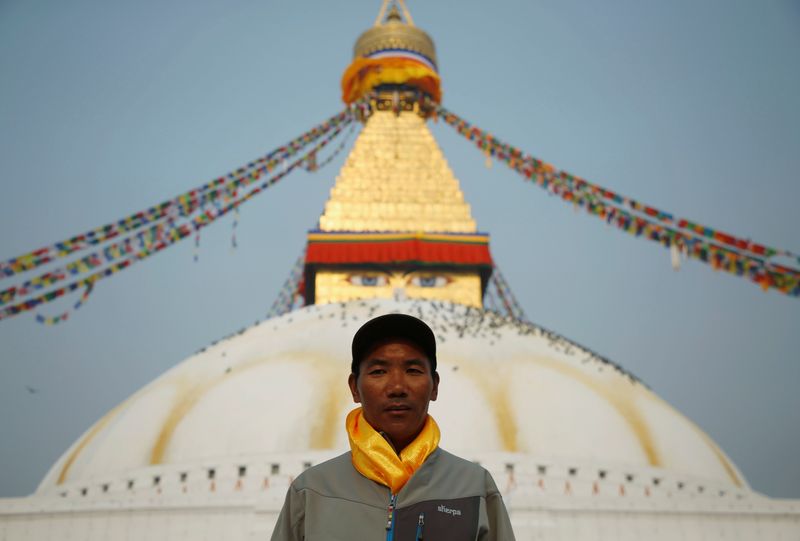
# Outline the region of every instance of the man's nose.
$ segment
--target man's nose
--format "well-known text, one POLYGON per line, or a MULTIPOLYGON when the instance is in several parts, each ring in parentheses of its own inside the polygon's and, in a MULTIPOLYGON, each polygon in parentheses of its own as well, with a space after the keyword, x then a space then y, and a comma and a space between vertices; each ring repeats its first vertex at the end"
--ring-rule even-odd
POLYGON ((405 397, 407 394, 407 388, 405 379, 405 375, 401 372, 391 371, 387 389, 388 397, 405 397))

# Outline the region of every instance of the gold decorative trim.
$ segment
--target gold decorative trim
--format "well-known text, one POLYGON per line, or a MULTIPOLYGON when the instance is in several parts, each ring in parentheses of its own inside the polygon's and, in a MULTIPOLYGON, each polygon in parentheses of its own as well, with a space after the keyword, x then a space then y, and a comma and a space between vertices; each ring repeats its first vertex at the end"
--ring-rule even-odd
POLYGON ((434 42, 427 33, 417 27, 408 25, 404 23, 392 20, 382 25, 373 27, 361 34, 354 47, 354 58, 363 57, 375 52, 388 49, 399 49, 412 51, 421 54, 429 59, 438 66, 434 42))

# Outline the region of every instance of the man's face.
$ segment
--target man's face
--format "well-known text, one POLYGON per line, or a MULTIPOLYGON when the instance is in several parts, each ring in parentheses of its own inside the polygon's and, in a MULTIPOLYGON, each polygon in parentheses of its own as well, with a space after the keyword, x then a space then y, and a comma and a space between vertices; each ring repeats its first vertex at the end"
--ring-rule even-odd
POLYGON ((401 339, 388 339, 373 346, 360 363, 358 377, 351 373, 348 381, 355 403, 361 403, 365 419, 377 431, 387 433, 398 453, 410 443, 421 430, 426 419, 429 401, 437 399, 439 378, 438 373, 432 372, 429 361, 425 355, 414 343, 401 339))

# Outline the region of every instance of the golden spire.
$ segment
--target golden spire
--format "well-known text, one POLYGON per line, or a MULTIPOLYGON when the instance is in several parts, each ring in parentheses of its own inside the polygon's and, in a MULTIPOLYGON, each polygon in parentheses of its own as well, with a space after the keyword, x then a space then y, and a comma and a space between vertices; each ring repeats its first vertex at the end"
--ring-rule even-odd
POLYGON ((355 47, 355 59, 342 78, 343 99, 348 103, 363 100, 358 107, 365 108, 365 124, 337 178, 319 221, 318 229, 309 233, 305 270, 306 303, 342 302, 361 298, 389 298, 398 296, 451 301, 479 308, 492 267, 487 235, 478 233, 471 211, 456 180, 426 123, 441 95, 433 42, 425 32, 415 27, 403 0, 384 0, 375 25, 360 36, 355 47))
MULTIPOLYGON (((386 17, 386 21, 402 21, 402 17, 401 17, 396 4, 394 4, 391 9, 389 13, 386 17)), ((413 22, 410 23, 410 25, 413 26, 413 22)))
POLYGON ((319 222, 321 231, 347 231, 448 232, 467 233, 476 231, 476 225, 459 185, 423 118, 412 112, 395 112, 377 110, 368 120, 341 170, 319 222))
POLYGON ((404 0, 397 0, 393 2, 390 0, 383 0, 381 8, 373 26, 378 26, 383 22, 390 20, 401 20, 399 11, 398 10, 398 3, 403 11, 403 15, 409 25, 414 26, 413 20, 405 4, 404 0), (391 4, 390 14, 386 15, 386 9, 391 4), (384 20, 384 15, 386 16, 384 20))

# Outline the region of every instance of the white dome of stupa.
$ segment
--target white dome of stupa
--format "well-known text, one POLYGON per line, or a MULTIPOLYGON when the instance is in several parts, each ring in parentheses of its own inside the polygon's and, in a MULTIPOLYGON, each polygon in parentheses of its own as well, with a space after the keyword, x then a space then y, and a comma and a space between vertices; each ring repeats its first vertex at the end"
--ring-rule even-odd
POLYGON ((346 385, 351 337, 360 325, 376 315, 393 312, 411 313, 429 323, 437 335, 441 381, 439 399, 429 409, 442 428, 442 447, 468 458, 498 453, 515 453, 605 467, 660 469, 669 474, 710 480, 714 484, 746 487, 745 481, 734 465, 705 433, 624 369, 552 332, 486 311, 451 303, 422 300, 365 300, 339 304, 313 305, 261 323, 218 342, 181 362, 106 414, 65 452, 40 484, 39 492, 50 492, 62 483, 80 483, 98 479, 124 478, 124 473, 155 465, 193 465, 219 457, 285 454, 313 451, 344 451, 347 447, 343 418, 354 406, 346 385))

